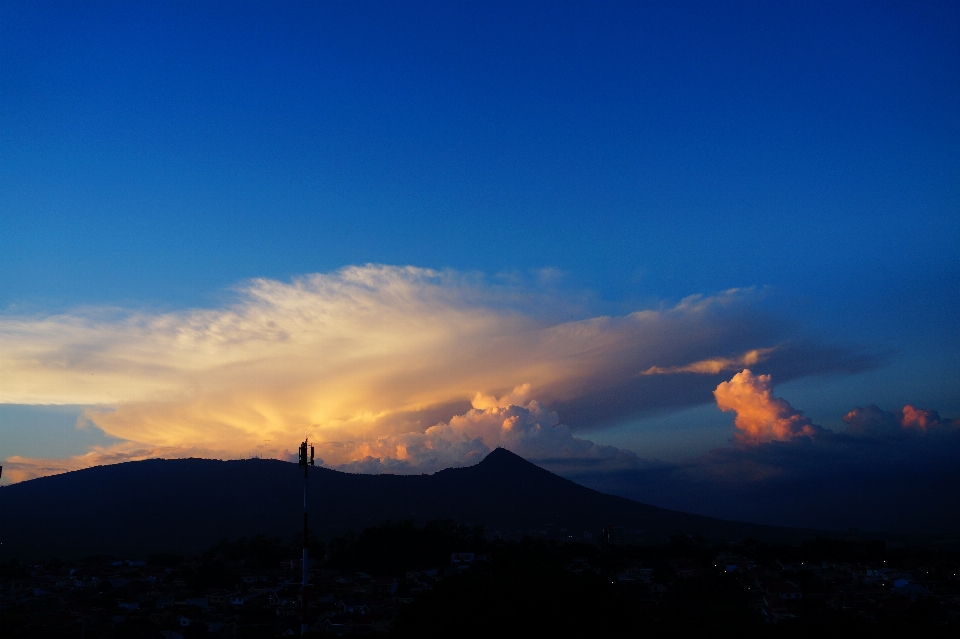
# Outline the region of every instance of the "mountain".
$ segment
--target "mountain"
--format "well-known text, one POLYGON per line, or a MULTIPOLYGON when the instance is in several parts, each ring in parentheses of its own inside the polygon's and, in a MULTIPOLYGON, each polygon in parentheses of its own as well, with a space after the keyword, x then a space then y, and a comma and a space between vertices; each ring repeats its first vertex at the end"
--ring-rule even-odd
MULTIPOLYGON (((91 468, 0 487, 0 561, 12 558, 45 560, 55 556, 64 559, 103 554, 132 558, 159 552, 195 553, 222 539, 264 534, 288 539, 301 528, 303 472, 293 463, 275 460, 156 459, 91 468)), ((814 536, 813 532, 727 521, 668 510, 601 493, 553 474, 504 449, 495 450, 476 466, 444 470, 431 475, 365 475, 345 473, 320 467, 311 469, 308 487, 311 531, 323 539, 387 521, 451 519, 464 524, 482 524, 489 530, 513 537, 528 534, 582 538, 584 532, 596 534, 605 526, 622 526, 628 535, 642 542, 656 542, 676 532, 696 533, 716 540, 737 540, 749 537, 772 541, 793 541, 814 536)))

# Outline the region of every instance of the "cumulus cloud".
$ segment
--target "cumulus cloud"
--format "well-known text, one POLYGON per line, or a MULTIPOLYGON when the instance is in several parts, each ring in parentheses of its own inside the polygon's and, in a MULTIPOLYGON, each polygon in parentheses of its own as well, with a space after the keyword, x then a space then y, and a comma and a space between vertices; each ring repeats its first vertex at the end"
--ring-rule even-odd
POLYGON ((911 434, 921 434, 960 430, 960 419, 942 419, 936 410, 920 409, 908 404, 901 409, 893 412, 884 411, 875 405, 864 407, 856 407, 845 415, 842 420, 848 424, 845 432, 851 436, 876 438, 899 437, 911 434))
POLYGON ((947 429, 956 429, 960 428, 960 420, 954 419, 942 420, 937 411, 916 408, 911 405, 905 405, 902 410, 901 424, 904 429, 916 429, 922 432, 927 432, 932 430, 947 429))
POLYGON ((559 302, 521 285, 491 285, 478 276, 407 267, 369 265, 297 278, 288 283, 258 278, 241 287, 236 301, 223 307, 166 313, 97 308, 44 317, 0 316, 0 340, 4 345, 4 364, 0 369, 0 402, 27 404, 98 404, 109 408, 88 411, 84 417, 111 436, 130 444, 109 454, 164 455, 196 450, 221 459, 241 450, 279 457, 306 434, 321 445, 328 463, 415 471, 471 461, 483 449, 505 444, 533 457, 601 454, 570 434, 648 412, 705 403, 717 381, 710 375, 737 362, 759 361, 782 378, 871 367, 877 360, 851 351, 803 340, 792 327, 754 309, 751 291, 730 291, 710 297, 690 297, 677 305, 614 316, 584 316, 578 303, 567 310, 583 318, 556 322, 559 302), (503 399, 515 387, 526 388, 524 398, 503 399))
POLYGON ((575 437, 569 427, 561 423, 557 413, 548 410, 536 400, 526 400, 531 388, 527 383, 499 399, 479 393, 474 397, 471 410, 430 427, 424 432, 405 433, 356 443, 338 443, 321 447, 321 451, 334 467, 355 472, 431 472, 445 468, 472 465, 500 445, 532 461, 547 461, 556 466, 565 462, 574 464, 586 462, 609 469, 627 467, 637 462, 637 456, 630 451, 603 445, 575 437))
POLYGON ((789 440, 800 436, 813 437, 822 431, 822 428, 814 424, 799 411, 793 408, 786 400, 773 396, 771 375, 755 375, 748 369, 744 369, 730 380, 719 384, 714 392, 718 408, 723 411, 732 411, 736 413, 735 424, 738 431, 735 436, 738 441, 749 445, 777 440, 789 440))

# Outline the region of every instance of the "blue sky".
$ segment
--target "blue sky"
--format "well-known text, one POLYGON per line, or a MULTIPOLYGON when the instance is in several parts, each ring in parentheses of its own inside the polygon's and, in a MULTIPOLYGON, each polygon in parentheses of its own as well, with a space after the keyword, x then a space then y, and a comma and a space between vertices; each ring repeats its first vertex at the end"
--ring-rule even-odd
MULTIPOLYGON (((777 328, 751 344, 733 336, 696 356, 702 359, 778 344, 812 343, 824 363, 828 347, 871 356, 869 365, 770 364, 778 393, 826 427, 843 428, 840 418, 852 407, 876 403, 889 412, 910 403, 954 417, 960 410, 960 54, 960 8, 954 3, 458 3, 44 3, 0 6, 0 311, 8 321, 32 322, 34 338, 43 319, 107 312, 161 315, 230 308, 255 277, 280 282, 368 263, 436 269, 482 280, 483 309, 510 307, 542 324, 674 307, 686 297, 749 288, 752 322, 766 316, 777 328)), ((685 404, 631 409, 595 430, 570 422, 595 442, 665 457, 698 454, 731 439, 733 416, 717 411, 708 388, 685 404)), ((65 408, 41 409, 36 404, 115 406, 135 396, 50 392, 46 395, 6 393, 0 411, 0 456, 50 457, 38 451, 54 432, 60 458, 105 442, 95 425, 79 439, 65 408)), ((528 380, 519 374, 473 390, 497 397, 528 380)), ((544 378, 544 396, 575 403, 544 378)), ((100 330, 116 333, 117 325, 100 319, 100 330)))
POLYGON ((608 297, 674 298, 759 283, 840 301, 862 289, 911 288, 933 275, 957 281, 959 72, 956 5, 867 3, 611 6, 603 12, 584 4, 426 4, 401 7, 383 3, 221 5, 44 3, 4 8, 3 79, 4 305, 114 303, 200 304, 244 277, 282 277, 370 262, 498 271, 556 266, 608 297))

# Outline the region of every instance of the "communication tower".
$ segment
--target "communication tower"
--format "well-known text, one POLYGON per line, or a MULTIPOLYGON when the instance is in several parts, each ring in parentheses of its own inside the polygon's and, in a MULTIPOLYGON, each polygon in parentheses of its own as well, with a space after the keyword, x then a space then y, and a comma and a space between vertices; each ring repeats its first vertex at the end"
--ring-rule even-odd
POLYGON ((308 629, 307 615, 308 611, 308 578, 309 574, 308 551, 308 504, 307 500, 308 474, 309 468, 314 465, 314 447, 308 444, 308 438, 300 444, 299 455, 299 465, 303 470, 304 481, 303 486, 303 536, 302 559, 302 577, 301 600, 302 611, 301 620, 301 635, 306 634, 308 629))

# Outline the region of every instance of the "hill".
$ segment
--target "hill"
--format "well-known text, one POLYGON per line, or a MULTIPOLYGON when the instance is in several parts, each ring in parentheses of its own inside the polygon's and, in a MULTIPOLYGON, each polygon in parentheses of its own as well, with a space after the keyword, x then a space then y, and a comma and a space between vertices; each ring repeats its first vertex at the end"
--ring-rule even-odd
MULTIPOLYGON (((290 539, 301 527, 302 474, 295 464, 276 460, 156 459, 91 468, 5 486, 0 491, 0 559, 63 559, 102 554, 135 558, 158 552, 198 553, 220 539, 262 534, 290 539)), ((480 524, 509 538, 526 534, 583 538, 584 533, 597 534, 604 526, 622 526, 633 540, 655 543, 678 531, 718 540, 739 540, 747 537, 785 543, 815 536, 813 532, 727 521, 668 510, 601 493, 553 474, 504 449, 496 449, 476 466, 444 470, 431 475, 359 475, 319 467, 311 470, 309 482, 310 530, 323 539, 387 521, 451 519, 462 524, 480 524)))

